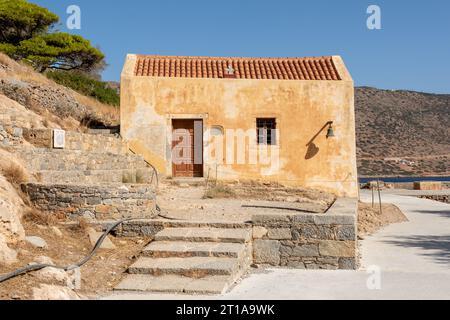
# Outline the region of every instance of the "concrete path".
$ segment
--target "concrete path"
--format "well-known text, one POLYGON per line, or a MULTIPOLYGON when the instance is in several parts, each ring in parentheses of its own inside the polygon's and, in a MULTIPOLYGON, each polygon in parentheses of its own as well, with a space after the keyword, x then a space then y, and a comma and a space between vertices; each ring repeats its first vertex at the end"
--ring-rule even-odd
MULTIPOLYGON (((362 268, 358 271, 312 271, 273 269, 255 272, 247 277, 230 292, 214 299, 338 299, 450 299, 450 205, 416 198, 384 193, 383 202, 396 204, 406 215, 410 222, 390 226, 361 242, 362 268)), ((184 296, 141 294, 122 294, 106 297, 111 299, 211 299, 206 296, 184 296)), ((370 194, 363 191, 361 197, 364 202, 370 202, 370 194)))
MULTIPOLYGON (((450 271, 450 205, 438 202, 412 197, 393 195, 386 193, 382 195, 382 201, 395 204, 405 213, 410 222, 391 225, 363 241, 361 248, 363 266, 378 265, 385 271, 419 272, 423 273, 436 274, 441 272, 446 273, 450 271)), ((364 193, 360 196, 362 201, 371 202, 369 194, 364 193)))

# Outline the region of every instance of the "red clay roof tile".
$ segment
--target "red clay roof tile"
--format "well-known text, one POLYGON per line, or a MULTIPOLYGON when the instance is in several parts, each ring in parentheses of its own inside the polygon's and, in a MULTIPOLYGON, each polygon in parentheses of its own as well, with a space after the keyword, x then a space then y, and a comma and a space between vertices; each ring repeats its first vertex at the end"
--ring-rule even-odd
POLYGON ((135 70, 135 76, 166 77, 199 78, 220 78, 231 77, 226 73, 230 65, 234 70, 234 76, 230 76, 239 79, 270 79, 293 80, 341 80, 341 79, 331 57, 287 58, 228 58, 214 57, 174 56, 142 55, 138 55, 135 70))

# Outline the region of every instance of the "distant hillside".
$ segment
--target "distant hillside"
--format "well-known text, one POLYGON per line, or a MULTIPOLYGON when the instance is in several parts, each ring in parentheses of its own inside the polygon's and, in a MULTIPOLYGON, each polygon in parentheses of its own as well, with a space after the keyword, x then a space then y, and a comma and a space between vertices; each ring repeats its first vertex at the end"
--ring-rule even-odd
POLYGON ((373 88, 362 87, 355 90, 355 96, 359 173, 364 176, 383 175, 395 176, 400 175, 450 175, 450 95, 443 95, 404 91, 381 90, 373 88))

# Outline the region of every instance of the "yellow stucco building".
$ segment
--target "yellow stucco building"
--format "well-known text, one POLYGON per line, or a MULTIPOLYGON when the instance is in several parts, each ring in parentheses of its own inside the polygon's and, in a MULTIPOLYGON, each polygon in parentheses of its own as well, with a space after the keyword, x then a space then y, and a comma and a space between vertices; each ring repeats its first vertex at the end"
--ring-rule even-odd
POLYGON ((356 157, 354 97, 353 81, 340 56, 309 58, 232 58, 129 55, 126 59, 121 78, 121 134, 134 152, 141 154, 165 176, 180 177, 209 177, 221 180, 251 180, 274 181, 287 185, 310 187, 332 192, 339 196, 356 197, 358 193, 356 157))

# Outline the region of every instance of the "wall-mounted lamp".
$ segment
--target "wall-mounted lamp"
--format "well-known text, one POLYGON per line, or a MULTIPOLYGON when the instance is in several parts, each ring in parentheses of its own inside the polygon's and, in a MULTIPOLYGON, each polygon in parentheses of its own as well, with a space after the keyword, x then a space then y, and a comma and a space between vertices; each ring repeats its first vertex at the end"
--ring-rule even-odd
POLYGON ((326 124, 330 127, 328 127, 327 136, 326 134, 327 139, 332 138, 336 137, 335 136, 335 133, 333 127, 333 122, 331 121, 326 124))

